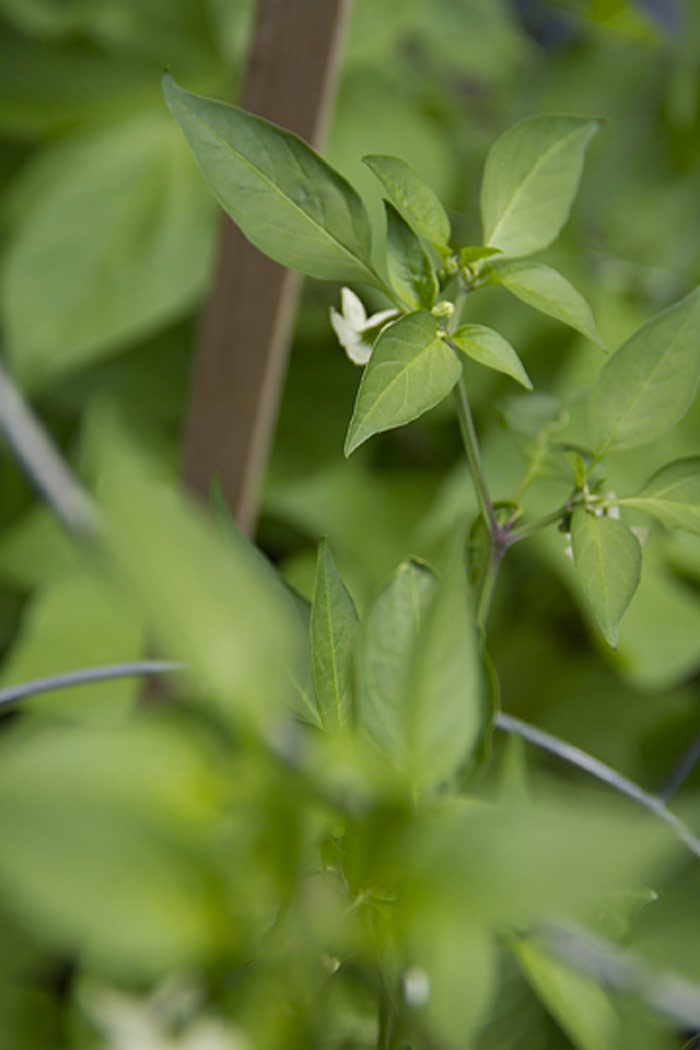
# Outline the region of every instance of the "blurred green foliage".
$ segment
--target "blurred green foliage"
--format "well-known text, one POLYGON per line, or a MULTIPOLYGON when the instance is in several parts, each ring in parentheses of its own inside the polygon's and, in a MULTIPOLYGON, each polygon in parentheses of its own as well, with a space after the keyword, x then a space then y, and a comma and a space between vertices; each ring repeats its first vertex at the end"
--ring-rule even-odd
MULTIPOLYGON (((626 808, 609 811, 567 771, 546 781, 543 805, 526 802, 522 785, 552 764, 499 747, 485 788, 498 803, 439 803, 416 821, 390 772, 365 754, 319 747, 299 772, 299 740, 279 711, 298 710, 310 670, 299 655, 305 608, 235 539, 213 536, 166 486, 174 475, 197 313, 206 290, 216 235, 216 211, 160 95, 160 73, 166 64, 195 91, 235 99, 254 7, 252 0, 0 0, 1 319, 4 357, 82 477, 101 497, 109 522, 109 563, 79 555, 29 490, 5 445, 0 452, 1 685, 79 666, 137 658, 154 643, 195 666, 197 685, 182 686, 175 708, 139 707, 139 683, 107 683, 34 699, 4 723, 0 746, 0 1049, 239 1050, 377 1046, 378 960, 421 1000, 420 962, 442 991, 425 1006, 425 1025, 454 1019, 439 1045, 495 1050, 670 1048, 683 1041, 656 1018, 545 957, 527 940, 505 952, 512 930, 560 906, 604 928, 601 899, 653 876, 661 898, 643 911, 626 936, 650 962, 697 979, 697 869, 680 857, 659 865, 667 847, 626 808), (349 885, 334 875, 333 852, 343 848, 349 885), (124 453, 125 432, 140 451, 124 453)), ((700 7, 690 0, 356 0, 327 157, 359 187, 374 218, 382 215, 381 191, 360 158, 367 153, 402 155, 439 193, 463 242, 478 243, 477 188, 486 150, 503 129, 521 117, 559 111, 608 121, 593 145, 575 214, 545 261, 560 264, 592 302, 603 340, 611 348, 700 279, 700 7)), ((505 708, 579 745, 654 790, 698 727, 700 540, 654 527, 646 544, 643 582, 621 629, 617 652, 602 649, 554 529, 518 546, 498 585, 489 643, 505 708)), ((381 436, 346 463, 341 448, 357 380, 327 322, 337 295, 309 280, 305 289, 263 504, 258 541, 302 595, 312 596, 317 541, 325 534, 359 611, 406 557, 432 558, 475 505, 450 408, 443 406, 402 430, 381 436)), ((594 379, 600 353, 581 337, 491 288, 480 298, 478 322, 497 325, 514 344, 537 388, 564 396, 594 379)), ((523 412, 508 380, 472 364, 469 379, 495 497, 511 495, 550 415, 525 423, 519 445, 497 425, 497 411, 523 412)), ((698 445, 700 407, 697 402, 678 428, 651 446, 610 459, 609 489, 640 486, 658 465, 698 445)), ((528 489, 524 503, 534 516, 568 494, 553 464, 552 477, 528 489)), ((679 797, 692 824, 697 772, 679 797)))

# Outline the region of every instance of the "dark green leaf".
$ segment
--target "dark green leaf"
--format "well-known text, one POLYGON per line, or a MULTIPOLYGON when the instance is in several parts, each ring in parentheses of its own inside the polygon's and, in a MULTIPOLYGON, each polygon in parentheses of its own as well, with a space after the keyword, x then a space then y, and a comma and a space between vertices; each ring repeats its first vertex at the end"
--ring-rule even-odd
POLYGON ((400 214, 417 233, 438 246, 446 246, 450 237, 450 223, 444 208, 435 193, 407 163, 397 157, 382 155, 367 155, 363 160, 383 185, 400 214))
POLYGON ((346 440, 344 453, 348 456, 373 434, 397 427, 413 420, 443 400, 456 384, 462 369, 456 355, 441 336, 436 319, 426 310, 407 315, 379 335, 362 378, 346 440))
POLYGON ((387 219, 387 269, 391 285, 405 303, 415 310, 423 308, 430 309, 434 305, 438 290, 438 284, 434 266, 416 234, 392 204, 385 202, 387 219))
POLYGON ((359 280, 377 283, 370 262, 370 226, 363 204, 351 185, 297 136, 239 108, 192 94, 179 87, 167 73, 162 84, 166 100, 188 141, 201 170, 218 201, 253 244, 276 261, 310 276, 333 280, 359 280))

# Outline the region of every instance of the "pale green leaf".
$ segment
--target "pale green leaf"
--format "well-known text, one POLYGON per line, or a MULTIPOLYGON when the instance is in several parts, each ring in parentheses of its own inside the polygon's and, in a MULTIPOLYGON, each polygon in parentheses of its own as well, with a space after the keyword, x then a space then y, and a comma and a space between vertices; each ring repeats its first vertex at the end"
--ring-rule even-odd
POLYGON ((515 943, 513 951, 524 974, 548 1010, 578 1050, 618 1050, 621 1036, 620 1019, 608 995, 592 978, 575 972, 544 952, 531 939, 515 943))
POLYGON ((691 404, 700 378, 700 289, 696 289, 682 300, 645 324, 620 346, 606 363, 590 394, 589 409, 589 433, 598 459, 610 452, 637 447, 657 439, 680 420, 691 404))
POLYGON ((163 81, 164 96, 192 149, 198 165, 218 201, 249 240, 264 253, 284 265, 308 275, 324 279, 376 281, 370 262, 370 226, 363 204, 351 185, 297 136, 235 106, 197 96, 181 89, 167 73, 163 81))
POLYGON ((309 643, 291 595, 285 591, 261 556, 245 538, 231 530, 225 541, 193 505, 151 473, 134 450, 127 447, 124 432, 114 427, 104 455, 103 503, 105 548, 117 575, 148 617, 161 652, 188 663, 206 696, 230 722, 260 728, 268 717, 279 717, 289 705, 293 679, 298 680, 301 652, 309 643))
POLYGON ((513 257, 528 255, 547 247, 557 236, 568 217, 581 174, 586 146, 599 126, 599 122, 571 116, 541 115, 522 121, 504 133, 490 149, 485 166, 481 195, 481 210, 485 244, 499 248, 505 255, 513 257))
POLYGON ((201 843, 211 824, 225 774, 219 756, 197 736, 170 721, 153 717, 100 731, 72 725, 33 727, 4 741, 0 769, 0 863, 3 875, 3 895, 14 916, 42 942, 62 953, 74 953, 117 971, 150 977, 206 962, 219 941, 229 904, 202 862, 201 843))
POLYGON ((431 789, 446 781, 471 758, 483 731, 487 715, 487 686, 476 626, 469 601, 466 572, 460 547, 445 566, 425 613, 411 658, 405 719, 411 778, 417 790, 431 789))
POLYGON ((401 564, 390 581, 379 591, 370 604, 362 623, 359 656, 361 691, 359 721, 376 744, 389 754, 396 763, 405 766, 407 759, 407 744, 405 736, 404 706, 410 662, 427 607, 436 587, 434 572, 421 562, 410 560, 401 564))
POLYGON ((516 262, 502 265, 495 264, 492 271, 492 279, 503 286, 519 299, 543 313, 567 324, 598 344, 602 345, 590 307, 584 298, 563 275, 551 267, 535 262, 516 262))
POLYGON ((22 386, 35 389, 118 351, 123 346, 182 316, 199 297, 209 274, 215 229, 214 209, 186 146, 166 112, 145 112, 101 131, 85 134, 41 153, 20 184, 26 187, 26 216, 8 248, 2 290, 7 352, 22 386))
POLYGON ((666 464, 656 471, 637 494, 619 500, 620 503, 648 512, 670 528, 681 528, 700 536, 700 456, 695 455, 678 459, 666 464))
POLYGON ((598 622, 608 642, 616 648, 619 625, 639 583, 642 557, 640 543, 630 529, 620 521, 607 516, 598 516, 579 506, 573 514, 572 525, 572 546, 574 561, 582 588, 592 607, 598 622))
POLYGON ((494 330, 481 325, 469 324, 458 327, 451 339, 461 351, 480 364, 510 376, 528 389, 532 389, 532 383, 514 348, 504 337, 494 330))
POLYGON ((437 320, 428 311, 419 311, 408 315, 388 327, 379 335, 362 378, 346 440, 345 454, 349 455, 373 434, 400 426, 418 417, 444 399, 459 379, 461 367, 456 355, 440 335, 437 320))
POLYGON ((385 202, 387 221, 387 269, 391 285, 405 303, 415 310, 423 308, 429 309, 434 305, 438 290, 438 284, 434 266, 416 234, 392 204, 385 202))
POLYGON ((460 557, 438 581, 426 567, 412 560, 401 565, 388 585, 375 597, 363 621, 359 664, 361 679, 360 722, 376 744, 386 751, 395 766, 407 775, 416 791, 430 790, 449 779, 471 755, 483 728, 487 706, 484 673, 475 624, 469 607, 465 568, 460 557))
POLYGON ((327 544, 323 539, 318 549, 317 570, 311 611, 310 630, 312 666, 315 695, 322 723, 325 728, 342 727, 350 721, 352 710, 351 679, 351 663, 358 618, 353 601, 338 572, 327 544))
POLYGON ((385 188, 392 202, 403 217, 416 232, 436 245, 446 246, 450 237, 450 222, 442 204, 434 192, 406 162, 394 156, 378 155, 366 155, 362 161, 369 167, 385 188))

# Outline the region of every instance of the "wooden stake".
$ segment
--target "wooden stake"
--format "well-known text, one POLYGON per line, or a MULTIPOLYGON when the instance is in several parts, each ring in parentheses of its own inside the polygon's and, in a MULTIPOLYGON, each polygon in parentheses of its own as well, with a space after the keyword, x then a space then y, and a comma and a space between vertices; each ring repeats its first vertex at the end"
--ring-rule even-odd
MULTIPOLYGON (((248 242, 225 215, 212 290, 204 313, 195 357, 183 452, 183 475, 186 485, 207 502, 214 477, 218 477, 226 500, 240 526, 249 536, 255 529, 260 486, 272 439, 300 287, 300 276, 267 259, 248 242)), ((343 32, 352 0, 260 0, 241 100, 242 107, 290 129, 318 148, 324 135, 335 90, 343 32)))

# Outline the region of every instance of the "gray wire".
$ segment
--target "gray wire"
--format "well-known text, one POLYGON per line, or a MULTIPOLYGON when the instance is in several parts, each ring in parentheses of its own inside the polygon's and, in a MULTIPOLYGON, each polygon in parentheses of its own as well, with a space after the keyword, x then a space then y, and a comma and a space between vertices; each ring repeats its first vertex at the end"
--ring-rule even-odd
POLYGON ((30 696, 95 682, 130 677, 156 675, 185 671, 185 665, 177 662, 158 660, 142 660, 109 665, 103 665, 54 675, 29 681, 0 690, 0 707, 12 704, 30 696))
POLYGON ((0 427, 24 471, 69 531, 89 536, 96 532, 98 520, 96 511, 90 499, 72 473, 41 424, 36 418, 13 382, 4 365, 0 362, 0 427))
POLYGON ((573 924, 557 923, 547 923, 539 932, 546 949, 560 959, 612 989, 637 995, 650 1006, 683 1028, 692 1029, 700 1028, 700 987, 673 973, 654 970, 632 953, 573 924))
POLYGON ((693 853, 700 859, 700 840, 685 823, 667 808, 662 798, 646 791, 604 763, 578 748, 554 736, 515 717, 502 712, 497 712, 494 721, 496 728, 502 731, 515 734, 537 747, 578 768, 630 798, 666 822, 693 853))

